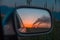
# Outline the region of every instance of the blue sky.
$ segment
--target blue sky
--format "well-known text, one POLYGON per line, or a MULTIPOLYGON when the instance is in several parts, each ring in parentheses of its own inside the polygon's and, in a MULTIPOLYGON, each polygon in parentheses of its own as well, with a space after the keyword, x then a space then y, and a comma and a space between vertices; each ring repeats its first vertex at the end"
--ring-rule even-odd
POLYGON ((30 9, 26 8, 22 8, 17 10, 18 14, 18 16, 19 14, 23 22, 26 22, 24 23, 29 22, 29 23, 32 22, 33 23, 34 22, 39 18, 43 16, 45 16, 50 17, 49 12, 45 10, 39 9, 30 9))

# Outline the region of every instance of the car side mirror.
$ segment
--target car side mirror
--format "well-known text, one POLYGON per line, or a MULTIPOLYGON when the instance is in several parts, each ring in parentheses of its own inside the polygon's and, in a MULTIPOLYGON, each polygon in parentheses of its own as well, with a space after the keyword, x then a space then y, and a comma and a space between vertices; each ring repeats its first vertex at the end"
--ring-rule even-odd
POLYGON ((16 14, 18 18, 19 22, 19 28, 17 25, 18 23, 15 23, 16 26, 15 27, 16 31, 19 36, 31 36, 43 34, 48 33, 51 31, 52 27, 52 19, 51 14, 49 10, 43 8, 31 7, 18 7, 16 10, 17 13, 16 14))

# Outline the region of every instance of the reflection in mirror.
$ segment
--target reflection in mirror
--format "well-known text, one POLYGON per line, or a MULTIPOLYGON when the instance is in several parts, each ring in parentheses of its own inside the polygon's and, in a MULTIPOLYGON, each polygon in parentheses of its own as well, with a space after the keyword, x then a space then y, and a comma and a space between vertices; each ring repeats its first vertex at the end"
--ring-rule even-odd
POLYGON ((50 15, 48 11, 42 9, 38 9, 26 8, 23 8, 15 10, 17 11, 17 13, 19 20, 20 24, 20 28, 17 29, 18 33, 20 32, 23 33, 27 33, 40 32, 48 31, 51 27, 51 19, 50 15))

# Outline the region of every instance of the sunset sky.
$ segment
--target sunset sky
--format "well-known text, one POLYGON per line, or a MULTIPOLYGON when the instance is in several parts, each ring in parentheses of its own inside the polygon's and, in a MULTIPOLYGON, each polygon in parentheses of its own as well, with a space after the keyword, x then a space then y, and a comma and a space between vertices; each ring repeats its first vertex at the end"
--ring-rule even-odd
MULTIPOLYGON (((17 11, 21 18, 25 27, 31 28, 33 23, 39 18, 43 16, 45 16, 50 17, 49 13, 45 10, 39 9, 32 9, 24 8, 20 8, 22 9, 18 9, 17 11)), ((42 27, 42 26, 41 25, 41 27, 42 27)))

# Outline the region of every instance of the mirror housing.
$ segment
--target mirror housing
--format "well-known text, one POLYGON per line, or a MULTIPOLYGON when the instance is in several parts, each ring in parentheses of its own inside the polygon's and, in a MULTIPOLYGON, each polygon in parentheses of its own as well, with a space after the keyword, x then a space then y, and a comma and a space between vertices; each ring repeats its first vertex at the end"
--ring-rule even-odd
MULTIPOLYGON (((27 6, 18 7, 16 8, 16 15, 15 15, 15 20, 14 20, 15 21, 15 27, 18 36, 19 35, 19 36, 35 36, 36 35, 46 34, 46 33, 49 33, 52 30, 52 16, 51 16, 51 12, 48 9, 45 9, 45 8, 38 8, 38 7, 27 7, 27 6), (46 16, 47 18, 49 17, 50 19, 45 22, 49 21, 50 22, 50 26, 48 27, 49 29, 47 29, 47 31, 42 31, 40 30, 40 32, 37 30, 38 32, 31 32, 31 29, 33 29, 31 26, 29 27, 28 26, 24 25, 24 23, 26 23, 27 22, 28 23, 27 21, 29 21, 29 20, 26 19, 26 16, 29 17, 33 19, 33 17, 32 16, 33 16, 38 19, 40 17, 44 19, 45 17, 46 16), (30 28, 30 32, 25 32, 26 29, 25 28, 29 29, 30 28), (35 17, 36 15, 40 15, 39 17, 35 17), (27 16, 28 11, 30 16, 27 16), (21 29, 23 28, 24 30, 23 32, 21 32, 22 30, 21 29), (25 26, 25 28, 21 26, 23 24, 23 25, 25 26), (26 15, 23 14, 23 13, 26 13, 26 15), (36 12, 40 12, 40 14, 36 12), (44 16, 44 18, 41 15, 43 15, 44 16), (30 14, 33 14, 32 16, 30 14), (18 30, 21 30, 20 32, 18 30), (35 13, 35 14, 33 14, 33 13, 35 13), (32 12, 34 12, 32 13, 32 12), (45 13, 45 12, 47 12, 45 13), (19 13, 21 13, 19 14, 19 13), (35 14, 37 14, 35 15, 35 14), (43 14, 44 14, 44 15, 43 14), (45 15, 46 14, 46 15, 45 15), (23 16, 24 15, 24 16, 23 16), (34 15, 35 15, 35 16, 34 15), (25 21, 24 21, 25 20, 25 21), (21 22, 21 23, 20 23, 21 22), (22 28, 21 27, 22 27, 22 28), (20 28, 20 29, 19 29, 20 28)), ((30 20, 30 22, 34 22, 30 20)), ((43 22, 44 23, 45 21, 43 22)), ((35 19, 34 19, 35 20, 35 19)), ((37 29, 37 28, 36 28, 37 29)), ((44 29, 45 30, 45 29, 44 29)), ((33 31, 34 31, 34 30, 33 31)))

